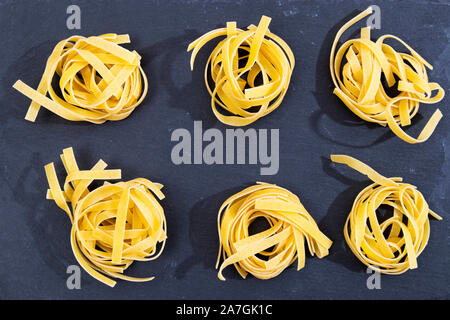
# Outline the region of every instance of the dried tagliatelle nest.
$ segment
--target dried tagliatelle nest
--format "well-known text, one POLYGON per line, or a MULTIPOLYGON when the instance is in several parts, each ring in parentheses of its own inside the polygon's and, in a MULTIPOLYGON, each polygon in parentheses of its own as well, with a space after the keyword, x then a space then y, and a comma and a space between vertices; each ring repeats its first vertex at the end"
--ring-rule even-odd
POLYGON ((352 251, 361 262, 372 269, 385 274, 402 274, 408 270, 417 268, 417 259, 428 243, 430 231, 429 215, 439 220, 443 219, 431 210, 422 193, 418 191, 416 187, 410 184, 402 182, 402 178, 386 178, 365 164, 354 158, 343 155, 331 155, 332 162, 345 164, 370 178, 374 183, 362 190, 356 198, 345 224, 344 231, 345 239, 352 251), (382 222, 377 211, 382 204, 393 208, 393 214, 382 222))
POLYGON ((140 64, 141 56, 135 51, 130 51, 119 45, 130 42, 129 35, 103 34, 105 35, 87 37, 73 36, 59 42, 47 60, 45 71, 36 91, 19 80, 12 86, 17 90, 32 100, 25 119, 34 122, 41 106, 65 119, 73 121, 87 121, 92 123, 101 124, 108 120, 114 121, 126 118, 145 98, 148 88, 147 78, 140 64), (58 87, 54 88, 52 84, 53 80, 58 80, 58 87))
POLYGON ((163 210, 158 200, 165 198, 161 190, 163 186, 143 178, 139 178, 124 182, 110 183, 106 182, 101 186, 92 190, 87 189, 94 180, 112 180, 121 178, 121 170, 106 170, 107 164, 100 159, 90 170, 79 170, 72 148, 66 148, 61 156, 67 174, 62 190, 58 181, 53 163, 46 165, 45 170, 49 185, 47 193, 47 199, 53 199, 59 207, 67 213, 72 223, 71 234, 71 244, 74 255, 82 267, 92 276, 98 280, 112 287, 117 283, 110 278, 116 278, 131 281, 139 282, 151 280, 155 277, 137 278, 124 275, 124 271, 135 261, 147 261, 156 259, 163 251, 166 239, 166 221, 163 210))
POLYGON ((268 28, 271 18, 263 16, 258 26, 251 25, 245 31, 236 27, 236 22, 228 22, 226 28, 222 28, 211 31, 189 44, 188 51, 192 50, 191 61, 191 69, 193 69, 195 59, 200 49, 207 43, 217 37, 226 36, 219 43, 212 52, 205 67, 205 83, 208 91, 211 96, 211 106, 215 115, 221 122, 233 126, 244 126, 250 124, 273 111, 280 105, 287 91, 295 61, 293 53, 285 41, 276 35, 270 32, 268 28), (209 83, 209 78, 215 83, 212 87, 209 83))
POLYGON ((225 280, 221 272, 228 266, 233 264, 244 279, 250 273, 259 279, 269 279, 276 276, 297 260, 297 271, 305 266, 305 241, 312 256, 316 254, 319 258, 326 256, 332 243, 319 229, 316 223, 303 206, 298 197, 289 191, 274 184, 258 183, 228 198, 221 206, 218 216, 218 228, 220 243, 219 252, 216 266, 219 270, 218 275, 219 279, 225 280), (265 218, 271 227, 266 230, 250 236, 249 226, 258 218, 265 218))
POLYGON ((438 108, 434 113, 417 138, 410 137, 402 128, 411 124, 411 119, 418 113, 420 103, 430 104, 440 102, 446 94, 439 84, 428 80, 427 68, 432 69, 431 65, 406 43, 394 35, 383 35, 373 42, 370 38, 370 27, 361 28, 361 38, 348 40, 336 50, 339 41, 343 33, 355 23, 372 13, 372 8, 370 7, 346 23, 337 33, 331 49, 330 62, 330 71, 335 88, 334 92, 351 111, 364 120, 388 127, 400 138, 409 143, 418 143, 426 141, 431 135, 442 117, 442 114, 438 108), (409 53, 399 52, 385 42, 389 39, 395 40, 407 49, 409 53), (398 91, 395 97, 389 96, 383 86, 383 78, 385 79, 388 87, 394 88, 398 91))

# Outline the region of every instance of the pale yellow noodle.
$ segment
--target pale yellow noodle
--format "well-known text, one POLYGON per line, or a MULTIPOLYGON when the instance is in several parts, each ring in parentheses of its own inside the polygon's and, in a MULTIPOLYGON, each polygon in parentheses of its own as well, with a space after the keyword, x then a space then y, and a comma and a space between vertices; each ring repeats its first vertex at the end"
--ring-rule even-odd
POLYGON ((193 69, 195 59, 198 52, 205 44, 217 37, 226 36, 215 48, 211 54, 205 67, 205 84, 211 97, 211 107, 217 119, 226 124, 233 126, 244 126, 250 124, 273 111, 280 105, 287 91, 295 62, 294 55, 286 42, 276 35, 270 32, 268 28, 271 18, 263 16, 258 26, 251 25, 245 30, 238 29, 235 22, 228 22, 226 27, 214 30, 207 33, 191 43, 187 51, 193 51, 191 57, 191 69, 193 69), (210 87, 208 79, 210 77, 214 83, 214 88, 210 87), (262 81, 262 85, 256 85, 258 77, 262 81))
POLYGON ((156 259, 163 251, 166 239, 166 221, 163 210, 158 200, 165 198, 161 190, 163 186, 143 178, 138 178, 125 182, 118 182, 113 184, 106 182, 101 186, 91 191, 87 188, 95 180, 121 179, 121 170, 105 170, 107 164, 101 160, 90 170, 79 170, 72 148, 66 148, 61 156, 67 175, 63 188, 60 187, 53 163, 46 165, 45 169, 49 185, 47 193, 47 199, 53 199, 59 207, 67 213, 72 223, 71 236, 71 243, 73 252, 80 265, 92 276, 98 280, 112 287, 117 283, 110 278, 116 278, 139 282, 151 280, 155 277, 137 278, 124 275, 124 271, 135 261, 147 261, 156 259))
POLYGON ((287 190, 273 184, 259 183, 253 186, 249 187, 227 199, 220 208, 218 216, 218 228, 220 245, 216 268, 219 268, 218 278, 225 281, 221 271, 233 263, 240 275, 244 278, 250 273, 259 279, 269 279, 275 277, 296 260, 298 261, 297 270, 303 269, 305 262, 305 241, 312 256, 316 254, 319 258, 326 256, 332 243, 319 229, 313 218, 309 214, 300 202, 299 198, 287 190), (256 218, 265 218, 271 228, 253 235, 249 235, 249 227, 256 218))
POLYGON ((401 274, 408 270, 417 268, 417 259, 427 244, 430 232, 429 215, 439 220, 443 219, 432 211, 421 193, 413 185, 402 182, 402 178, 387 178, 381 175, 371 168, 358 160, 344 155, 330 155, 333 162, 345 164, 357 171, 369 177, 374 183, 362 190, 356 198, 345 224, 344 231, 345 240, 357 258, 368 267, 381 273, 388 274, 401 274), (393 208, 393 214, 382 222, 377 211, 382 204, 393 208))
POLYGON ((145 98, 148 88, 147 78, 140 64, 141 56, 135 51, 129 51, 119 45, 130 42, 129 35, 103 34, 105 35, 87 37, 73 36, 59 42, 55 47, 47 61, 45 70, 37 89, 35 90, 19 80, 12 86, 17 90, 32 100, 25 119, 34 122, 37 116, 41 106, 65 119, 73 121, 87 121, 92 123, 101 124, 108 120, 114 121, 126 118, 145 98), (58 89, 53 88, 52 82, 58 79, 58 89))
POLYGON ((355 23, 372 13, 371 6, 363 12, 346 23, 337 33, 331 49, 330 60, 330 71, 335 88, 333 92, 354 113, 363 120, 376 123, 383 126, 387 125, 401 139, 409 143, 418 143, 426 141, 433 133, 442 116, 441 110, 437 109, 416 139, 412 137, 400 127, 411 125, 411 119, 418 113, 420 103, 431 104, 441 101, 446 93, 438 83, 428 81, 427 68, 432 69, 431 65, 401 39, 392 35, 383 35, 375 41, 370 40, 370 27, 361 28, 361 38, 348 40, 337 49, 338 43, 343 33, 355 23), (408 50, 410 54, 398 52, 384 41, 388 39, 395 40, 408 50), (391 97, 386 93, 382 83, 383 75, 389 87, 396 85, 398 96, 391 97))

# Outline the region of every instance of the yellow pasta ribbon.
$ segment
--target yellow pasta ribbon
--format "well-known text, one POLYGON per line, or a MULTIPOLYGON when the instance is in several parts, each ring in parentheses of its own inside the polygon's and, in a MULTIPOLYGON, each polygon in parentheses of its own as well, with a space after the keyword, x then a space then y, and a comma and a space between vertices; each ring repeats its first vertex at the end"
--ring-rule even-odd
POLYGON ((17 90, 32 100, 31 104, 25 117, 29 121, 34 122, 37 116, 41 106, 65 119, 73 121, 87 121, 92 123, 101 124, 108 120, 114 121, 126 118, 145 98, 148 88, 148 82, 145 74, 140 65, 141 56, 135 51, 130 51, 120 46, 120 44, 130 43, 129 35, 104 34, 104 35, 88 37, 73 36, 59 42, 47 60, 46 67, 37 90, 35 90, 19 80, 12 86, 17 90), (59 88, 54 89, 52 85, 54 78, 58 79, 59 88))
POLYGON ((426 141, 431 135, 442 117, 441 111, 437 109, 425 126, 417 138, 410 137, 401 127, 411 125, 411 119, 418 113, 420 103, 432 104, 441 101, 446 93, 438 83, 428 81, 426 68, 432 69, 432 66, 407 44, 396 36, 390 35, 385 35, 379 38, 375 42, 370 39, 370 27, 362 28, 360 38, 347 41, 336 50, 338 42, 344 32, 355 23, 372 13, 372 8, 370 7, 343 25, 337 33, 331 49, 330 62, 330 71, 335 88, 334 93, 350 110, 363 120, 384 126, 388 125, 391 130, 400 138, 409 143, 418 143, 426 141), (384 42, 388 39, 394 39, 408 49, 409 53, 400 53, 384 42), (392 98, 386 94, 382 84, 383 74, 389 88, 397 84, 398 95, 392 98), (434 96, 433 91, 437 91, 434 96))
POLYGON ((345 224, 344 231, 345 240, 357 258, 367 266, 376 271, 386 274, 402 274, 408 270, 417 268, 417 259, 427 244, 430 232, 429 215, 439 220, 443 219, 431 210, 423 196, 414 185, 402 182, 402 178, 386 178, 365 164, 354 158, 344 155, 331 155, 331 161, 338 163, 345 164, 357 171, 369 177, 374 183, 362 190, 356 198, 345 224), (376 210, 382 205, 392 206, 394 215, 381 222, 376 210))
POLYGON ((251 25, 245 31, 236 27, 236 22, 228 22, 226 28, 220 28, 207 33, 191 43, 187 50, 192 52, 190 64, 193 71, 195 58, 200 49, 207 43, 217 37, 226 36, 213 50, 206 64, 204 76, 206 88, 211 96, 211 106, 215 115, 222 123, 234 126, 244 126, 250 124, 273 111, 281 104, 289 85, 291 76, 295 63, 294 55, 286 42, 276 35, 270 32, 268 28, 271 18, 263 16, 258 26, 251 25), (215 87, 210 86, 208 77, 212 78, 215 87))
POLYGON ((67 175, 62 190, 59 183, 53 163, 47 164, 45 170, 49 186, 47 193, 47 199, 53 199, 59 207, 67 213, 72 223, 71 236, 71 244, 74 255, 81 266, 94 278, 112 287, 117 283, 110 278, 117 278, 130 281, 141 282, 151 280, 155 277, 137 278, 124 275, 124 271, 135 261, 149 261, 158 258, 164 249, 166 238, 166 222, 163 209, 157 200, 163 200, 162 185, 143 178, 139 178, 124 182, 118 182, 113 184, 106 182, 101 186, 91 191, 87 188, 95 180, 121 179, 121 170, 105 170, 107 164, 101 160, 90 170, 79 170, 72 148, 66 148, 61 156, 67 175), (71 204, 70 209, 67 202, 71 204))
POLYGON ((305 262, 305 240, 312 255, 316 254, 320 258, 326 256, 332 243, 319 229, 313 218, 309 214, 300 202, 299 198, 289 191, 274 184, 258 183, 256 185, 249 187, 227 199, 220 208, 218 216, 218 228, 220 243, 219 252, 216 267, 219 279, 225 280, 221 272, 232 263, 244 280, 249 272, 259 279, 269 279, 275 277, 296 260, 298 261, 297 270, 303 269, 305 262), (249 227, 256 218, 265 218, 270 225, 269 229, 253 235, 249 235, 249 227), (223 257, 223 263, 219 263, 223 257))

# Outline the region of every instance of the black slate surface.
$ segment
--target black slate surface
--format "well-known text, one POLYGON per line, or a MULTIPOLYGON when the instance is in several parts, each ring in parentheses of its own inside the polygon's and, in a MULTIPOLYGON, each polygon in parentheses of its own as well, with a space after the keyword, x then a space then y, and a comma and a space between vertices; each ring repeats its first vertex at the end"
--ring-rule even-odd
MULTIPOLYGON (((370 299, 449 298, 449 159, 450 155, 448 97, 437 105, 445 115, 434 134, 425 144, 410 145, 395 137, 388 129, 360 121, 332 93, 332 84, 328 69, 329 50, 336 30, 351 17, 371 4, 380 5, 382 15, 381 29, 373 32, 375 37, 388 33, 397 35, 411 45, 435 67, 429 76, 450 93, 450 1, 440 1, 119 1, 18 1, 0 0, 0 30, 2 36, 0 72, 0 180, 0 298, 78 299, 83 298, 192 299, 312 299, 366 298, 370 299), (280 128, 280 169, 276 176, 261 177, 256 165, 172 165, 170 133, 177 128, 192 129, 194 120, 202 120, 204 128, 217 128, 223 132, 227 127, 216 120, 210 109, 210 100, 202 80, 203 67, 209 50, 201 50, 194 72, 190 71, 186 45, 198 36, 235 19, 240 27, 258 23, 262 14, 272 16, 271 30, 286 40, 293 50, 297 61, 288 93, 278 110, 250 126, 257 129, 280 128), (82 290, 66 289, 66 267, 76 263, 69 244, 70 220, 53 202, 45 200, 46 181, 43 166, 52 161, 57 162, 58 173, 64 174, 58 157, 62 149, 73 145, 80 167, 88 168, 101 157, 113 168, 123 168, 123 178, 145 177, 164 184, 166 199, 162 202, 168 222, 168 240, 166 249, 160 258, 153 262, 133 264, 128 273, 139 276, 156 275, 156 279, 148 283, 132 283, 120 281, 113 290, 82 272, 82 290), (35 88, 43 71, 46 59, 57 42, 74 34, 95 35, 110 32, 131 34, 132 43, 127 47, 135 49, 143 56, 143 67, 149 78, 150 90, 145 102, 126 120, 99 125, 69 122, 43 109, 34 124, 23 120, 30 101, 10 87, 18 78, 35 88), (279 184, 297 194, 322 229, 334 242, 329 255, 325 259, 307 258, 306 267, 298 273, 292 266, 275 279, 264 281, 249 276, 247 280, 240 279, 232 266, 225 271, 226 282, 218 281, 214 267, 218 244, 216 221, 218 207, 229 195, 259 180, 279 184), (333 152, 355 156, 387 176, 402 176, 408 182, 418 186, 433 210, 445 217, 443 221, 432 220, 429 245, 418 259, 419 267, 400 276, 381 276, 381 290, 367 290, 365 268, 349 251, 343 239, 342 228, 354 198, 369 181, 346 167, 331 165, 328 158, 333 152), (82 30, 67 30, 66 25, 66 7, 72 3, 81 6, 82 30)), ((423 105, 409 132, 416 136, 437 106, 423 105)), ((346 39, 363 26, 363 22, 344 35, 346 39)))

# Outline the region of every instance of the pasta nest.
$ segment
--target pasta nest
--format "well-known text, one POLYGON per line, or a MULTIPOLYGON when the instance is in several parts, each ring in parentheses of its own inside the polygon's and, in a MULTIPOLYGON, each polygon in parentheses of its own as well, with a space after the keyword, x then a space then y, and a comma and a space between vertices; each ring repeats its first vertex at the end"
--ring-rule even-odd
POLYGON ((162 185, 140 178, 125 182, 111 183, 106 182, 101 186, 91 191, 87 187, 95 180, 121 179, 121 170, 105 170, 107 164, 101 160, 90 170, 79 170, 74 157, 72 148, 66 148, 61 157, 67 172, 63 190, 60 187, 53 163, 46 165, 45 169, 50 189, 47 192, 47 199, 53 199, 59 207, 67 213, 72 223, 71 236, 71 244, 74 255, 82 267, 92 276, 98 280, 112 287, 117 283, 108 277, 140 282, 151 280, 155 277, 140 278, 130 277, 123 274, 126 269, 135 261, 147 261, 156 259, 163 251, 166 239, 166 222, 163 209, 158 201, 165 197, 161 191, 162 185), (72 211, 68 206, 67 202, 71 203, 72 211))
POLYGON ((345 224, 344 231, 345 240, 356 257, 367 266, 376 271, 386 274, 402 274, 408 270, 417 268, 417 259, 428 243, 430 232, 429 214, 439 220, 443 219, 430 209, 423 195, 412 184, 402 183, 402 178, 387 178, 379 174, 371 168, 358 160, 344 155, 332 155, 331 160, 338 163, 343 163, 368 176, 374 183, 362 190, 356 198, 345 224), (393 207, 393 214, 383 222, 377 210, 382 205, 393 207))
POLYGON ((245 31, 237 28, 235 22, 228 22, 226 28, 221 28, 211 31, 200 37, 189 45, 188 51, 192 50, 191 61, 191 70, 193 70, 195 58, 200 49, 207 43, 216 37, 227 36, 215 48, 212 52, 205 67, 204 77, 206 86, 211 98, 211 106, 215 115, 222 123, 234 126, 244 126, 250 124, 273 111, 280 105, 287 91, 295 61, 293 53, 285 41, 276 35, 270 32, 268 28, 271 18, 263 16, 258 26, 251 25, 245 31), (208 78, 212 79, 214 86, 210 86, 208 78))
POLYGON ((32 100, 25 119, 34 122, 41 107, 42 106, 61 117, 73 121, 87 121, 92 123, 101 124, 108 120, 116 121, 128 117, 131 113, 144 99, 148 90, 148 82, 145 74, 140 64, 141 56, 135 51, 130 51, 120 46, 120 44, 130 43, 129 35, 103 34, 105 35, 87 37, 73 36, 59 42, 47 60, 46 68, 36 91, 18 79, 13 87, 32 100), (58 79, 59 88, 54 88, 52 84, 54 77, 58 79))
POLYGON ((337 33, 331 49, 330 62, 330 71, 335 88, 334 92, 350 110, 363 120, 384 126, 388 126, 401 139, 409 143, 419 143, 427 140, 431 135, 442 117, 440 110, 436 110, 417 138, 410 137, 401 127, 411 125, 411 119, 418 113, 420 103, 430 104, 440 102, 446 94, 439 84, 434 82, 429 82, 426 68, 432 69, 431 65, 401 39, 392 35, 383 35, 375 41, 370 40, 370 27, 361 28, 361 38, 348 40, 336 51, 338 42, 343 33, 352 25, 373 12, 370 6, 369 8, 345 24, 337 33), (395 40, 408 49, 409 53, 399 53, 392 47, 384 42, 389 39, 395 40), (397 90, 395 98, 389 96, 383 86, 383 79, 385 79, 388 86, 397 90))
POLYGON ((234 264, 240 275, 244 278, 250 273, 259 279, 269 279, 275 277, 296 260, 298 261, 297 270, 303 269, 305 262, 305 240, 312 255, 316 254, 320 258, 326 256, 332 243, 319 229, 313 218, 309 214, 300 202, 299 198, 287 190, 276 185, 265 183, 258 183, 228 198, 221 206, 218 216, 218 228, 220 243, 219 252, 216 266, 219 270, 218 275, 219 279, 225 280, 221 272, 228 266, 234 264), (258 218, 265 218, 271 227, 266 230, 250 236, 249 232, 249 226, 258 218), (219 265, 222 257, 224 261, 219 265))

